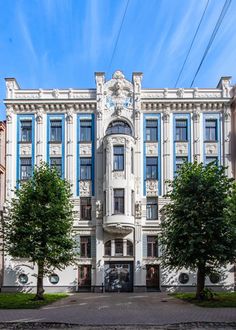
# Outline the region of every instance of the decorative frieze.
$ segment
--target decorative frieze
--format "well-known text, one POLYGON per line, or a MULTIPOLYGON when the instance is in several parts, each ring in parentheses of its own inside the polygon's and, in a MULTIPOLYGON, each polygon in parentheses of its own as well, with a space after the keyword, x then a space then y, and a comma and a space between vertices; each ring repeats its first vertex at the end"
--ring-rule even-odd
POLYGON ((206 143, 205 146, 205 151, 206 155, 210 155, 209 156, 213 155, 217 155, 218 153, 218 144, 217 142, 215 143, 206 143))
POLYGON ((124 179, 125 178, 125 174, 124 171, 114 171, 112 174, 113 179, 116 180, 124 179))
POLYGON ((149 197, 153 197, 158 196, 158 181, 156 180, 146 180, 146 195, 149 197))
POLYGON ((175 151, 177 155, 187 155, 188 153, 188 142, 176 142, 175 145, 175 151))
POLYGON ((27 143, 29 144, 20 144, 20 156, 31 156, 32 152, 32 147, 31 143, 27 143))
POLYGON ((51 144, 50 143, 49 150, 50 156, 61 156, 62 154, 62 148, 61 144, 56 144, 58 143, 54 144, 55 143, 51 144))
POLYGON ((80 181, 79 188, 80 186, 80 196, 83 197, 90 197, 92 193, 92 182, 90 181, 80 181))
POLYGON ((146 156, 158 156, 158 143, 146 142, 146 156))
POLYGON ((91 156, 92 154, 92 144, 90 143, 80 143, 80 147, 79 150, 80 156, 91 156))

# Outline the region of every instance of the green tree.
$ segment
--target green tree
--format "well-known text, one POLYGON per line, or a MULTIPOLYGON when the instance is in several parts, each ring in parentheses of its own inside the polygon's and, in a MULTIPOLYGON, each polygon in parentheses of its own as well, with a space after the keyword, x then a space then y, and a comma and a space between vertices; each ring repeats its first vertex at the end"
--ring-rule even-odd
POLYGON ((225 175, 225 168, 212 163, 206 166, 195 163, 186 163, 179 169, 178 174, 170 184, 170 189, 166 197, 170 198, 170 203, 164 207, 163 214, 161 241, 163 248, 163 254, 162 258, 164 266, 171 269, 178 269, 185 267, 193 270, 197 270, 197 283, 196 298, 200 299, 204 297, 205 277, 210 272, 214 272, 220 267, 225 265, 229 262, 233 262, 235 255, 235 250, 234 248, 236 239, 235 230, 231 218, 225 216, 225 211, 227 207, 227 195, 229 194, 232 184, 232 180, 225 175))
POLYGON ((20 188, 15 190, 15 196, 10 202, 8 215, 4 221, 4 228, 5 248, 12 257, 29 258, 30 261, 36 263, 38 267, 37 280, 37 290, 36 299, 43 299, 44 288, 43 287, 43 277, 54 268, 61 269, 74 261, 74 241, 71 235, 73 220, 72 211, 73 207, 70 199, 71 195, 71 191, 69 183, 59 177, 56 170, 52 168, 47 164, 42 163, 39 167, 35 167, 33 175, 29 180, 21 185, 20 188))

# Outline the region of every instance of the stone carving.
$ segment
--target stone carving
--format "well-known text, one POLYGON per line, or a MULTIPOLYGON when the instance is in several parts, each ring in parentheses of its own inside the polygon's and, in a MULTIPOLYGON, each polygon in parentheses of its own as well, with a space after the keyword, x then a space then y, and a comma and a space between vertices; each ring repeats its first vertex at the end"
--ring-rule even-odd
POLYGON ((124 179, 124 171, 116 171, 114 172, 113 173, 113 179, 124 179))
POLYGON ((73 106, 69 106, 67 114, 66 119, 69 124, 73 124, 73 106))
POLYGON ((230 81, 227 79, 228 80, 224 80, 222 81, 223 97, 230 97, 230 89, 231 89, 230 85, 230 81))
POLYGON ((217 92, 215 93, 206 93, 198 94, 198 97, 201 98, 219 98, 221 97, 221 93, 217 93, 217 92))
POLYGON ((91 181, 80 181, 80 185, 79 183, 80 189, 80 196, 83 197, 87 197, 91 196, 91 181))
POLYGON ((59 98, 60 94, 58 89, 54 89, 52 92, 53 97, 55 98, 59 98))
POLYGON ((36 120, 38 124, 41 124, 43 121, 43 109, 39 109, 36 115, 36 120))
POLYGON ((92 148, 91 143, 86 144, 82 144, 81 142, 79 150, 80 151, 80 155, 86 155, 91 156, 92 152, 92 148))
POLYGON ((209 155, 217 155, 217 148, 218 150, 217 145, 217 143, 209 143, 211 144, 206 144, 206 154, 209 155))
POLYGON ((176 94, 179 98, 183 98, 184 96, 184 89, 183 88, 179 88, 176 93, 176 94))
POLYGON ((103 206, 101 201, 99 200, 97 200, 96 203, 96 218, 102 218, 103 216, 103 206))
POLYGON ((158 154, 158 144, 156 143, 146 143, 146 155, 149 156, 157 156, 158 154))
POLYGON ((199 97, 199 93, 198 88, 194 88, 193 97, 195 98, 199 97))
POLYGON ((229 107, 225 107, 224 112, 223 110, 224 117, 226 120, 230 120, 231 116, 231 111, 229 107))
POLYGON ((141 218, 142 216, 142 208, 141 201, 137 201, 135 204, 135 217, 137 218, 141 218))
POLYGON ((21 143, 20 148, 20 155, 31 155, 32 149, 31 151, 32 147, 31 144, 23 145, 21 143))
POLYGON ((6 90, 7 98, 13 98, 14 96, 14 82, 12 81, 6 81, 6 90))
POLYGON ((176 154, 187 155, 188 153, 188 145, 187 141, 186 143, 184 142, 180 142, 182 143, 176 143, 176 154))
POLYGON ((73 92, 74 91, 70 88, 68 92, 68 98, 71 99, 74 97, 73 92))
POLYGON ((168 88, 165 88, 164 91, 164 98, 167 98, 168 96, 168 88))
POLYGON ((146 192, 147 196, 157 196, 158 194, 158 181, 156 180, 146 180, 146 192))
POLYGON ((193 114, 193 120, 198 121, 200 117, 200 108, 198 107, 194 109, 193 114))
POLYGON ((120 144, 118 143, 123 144, 125 143, 125 138, 121 137, 113 137, 112 140, 113 144, 114 143, 120 144))
POLYGON ((163 113, 163 119, 166 123, 167 122, 169 121, 170 113, 170 108, 169 107, 165 107, 163 113))
POLYGON ((50 147, 50 155, 56 156, 54 155, 56 155, 60 156, 62 151, 61 150, 61 145, 59 144, 51 144, 50 147))

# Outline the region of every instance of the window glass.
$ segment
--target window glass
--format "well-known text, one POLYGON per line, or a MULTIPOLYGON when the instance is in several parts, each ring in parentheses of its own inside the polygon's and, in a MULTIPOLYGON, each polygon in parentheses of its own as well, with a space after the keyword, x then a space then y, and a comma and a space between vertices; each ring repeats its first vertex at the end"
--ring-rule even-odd
POLYGON ((176 172, 180 169, 183 164, 188 161, 188 157, 181 157, 183 156, 179 157, 177 155, 176 160, 176 172))
POLYGON ((157 181, 158 175, 158 158, 156 157, 147 157, 146 160, 146 178, 149 179, 156 179, 157 181))
POLYGON ((214 162, 217 166, 218 162, 218 157, 217 156, 213 157, 215 156, 207 156, 206 158, 206 162, 205 160, 206 165, 207 165, 214 162))
POLYGON ((32 142, 32 121, 30 120, 24 120, 20 121, 21 128, 20 133, 20 141, 23 142, 32 142))
POLYGON ((158 219, 158 202, 157 198, 153 198, 147 197, 146 212, 147 213, 146 216, 147 220, 154 220, 158 219))
POLYGON ((124 214, 124 189, 114 189, 114 214, 124 214))
POLYGON ((157 237, 155 236, 147 236, 147 257, 158 257, 158 246, 157 237))
POLYGON ((213 274, 212 272, 209 276, 209 280, 210 278, 211 283, 215 284, 219 283, 221 278, 220 279, 220 274, 216 273, 215 271, 213 274))
POLYGON ((18 279, 21 284, 26 284, 28 281, 28 276, 25 274, 23 273, 19 275, 18 279))
POLYGON ((115 134, 123 134, 132 135, 132 132, 130 127, 126 122, 120 121, 114 121, 110 123, 106 131, 106 135, 115 134))
POLYGON ((60 120, 51 120, 50 123, 50 141, 53 142, 61 142, 62 140, 62 121, 60 120))
POLYGON ((146 120, 146 141, 158 141, 158 131, 157 120, 146 120))
POLYGON ((115 255, 123 255, 123 240, 119 239, 116 239, 115 242, 115 255))
POLYGON ((50 167, 51 167, 57 170, 59 176, 61 177, 62 175, 62 158, 60 157, 51 157, 50 160, 50 167))
POLYGON ((176 138, 175 136, 176 141, 187 141, 188 137, 187 139, 187 120, 185 119, 177 119, 176 122, 176 138))
POLYGON ((82 157, 80 159, 80 180, 91 180, 92 174, 92 162, 91 157, 88 158, 82 157))
POLYGON ((181 284, 185 284, 188 283, 189 279, 189 275, 186 273, 181 273, 179 276, 179 281, 181 284))
POLYGON ((111 256, 111 240, 110 240, 106 242, 105 245, 105 255, 107 256, 111 256))
POLYGON ((49 280, 51 284, 57 284, 59 281, 59 276, 56 274, 52 274, 49 276, 49 280))
POLYGON ((124 146, 114 146, 113 149, 113 162, 114 160, 113 166, 113 170, 116 171, 120 171, 124 170, 124 146))
POLYGON ((20 158, 20 180, 27 180, 31 177, 32 173, 32 159, 30 158, 20 158))
POLYGON ((206 141, 217 141, 217 120, 215 119, 207 119, 205 123, 205 137, 206 141))
POLYGON ((134 151, 132 147, 131 149, 131 172, 133 175, 134 171, 134 151))
POLYGON ((81 220, 91 220, 91 211, 92 207, 91 202, 91 198, 89 197, 81 197, 80 200, 80 216, 81 220))
POLYGON ((80 141, 85 142, 90 142, 92 139, 92 121, 90 120, 81 120, 80 123, 80 141))
POLYGON ((127 256, 133 256, 133 243, 131 241, 127 240, 127 256))
POLYGON ((89 236, 81 236, 80 239, 80 257, 85 257, 90 258, 91 256, 91 237, 89 236))

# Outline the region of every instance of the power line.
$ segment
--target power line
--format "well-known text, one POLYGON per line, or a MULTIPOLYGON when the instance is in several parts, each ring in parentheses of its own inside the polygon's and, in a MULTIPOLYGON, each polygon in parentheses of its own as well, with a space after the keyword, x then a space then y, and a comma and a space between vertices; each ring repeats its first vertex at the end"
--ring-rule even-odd
POLYGON ((124 11, 122 19, 119 30, 116 40, 112 55, 108 68, 108 73, 110 70, 111 66, 116 50, 120 35, 122 28, 125 18, 129 3, 130 0, 127 0, 126 6, 124 11))
POLYGON ((197 35, 203 19, 205 15, 205 13, 206 11, 210 0, 208 0, 206 4, 205 8, 203 12, 197 28, 193 38, 189 49, 183 64, 178 76, 177 81, 176 79, 175 87, 176 87, 178 83, 184 69, 185 65, 187 61, 193 45, 197 35))
POLYGON ((208 44, 202 58, 197 70, 195 74, 190 87, 192 87, 195 80, 205 59, 210 48, 220 27, 226 13, 230 5, 232 0, 226 0, 223 7, 212 34, 208 44))

